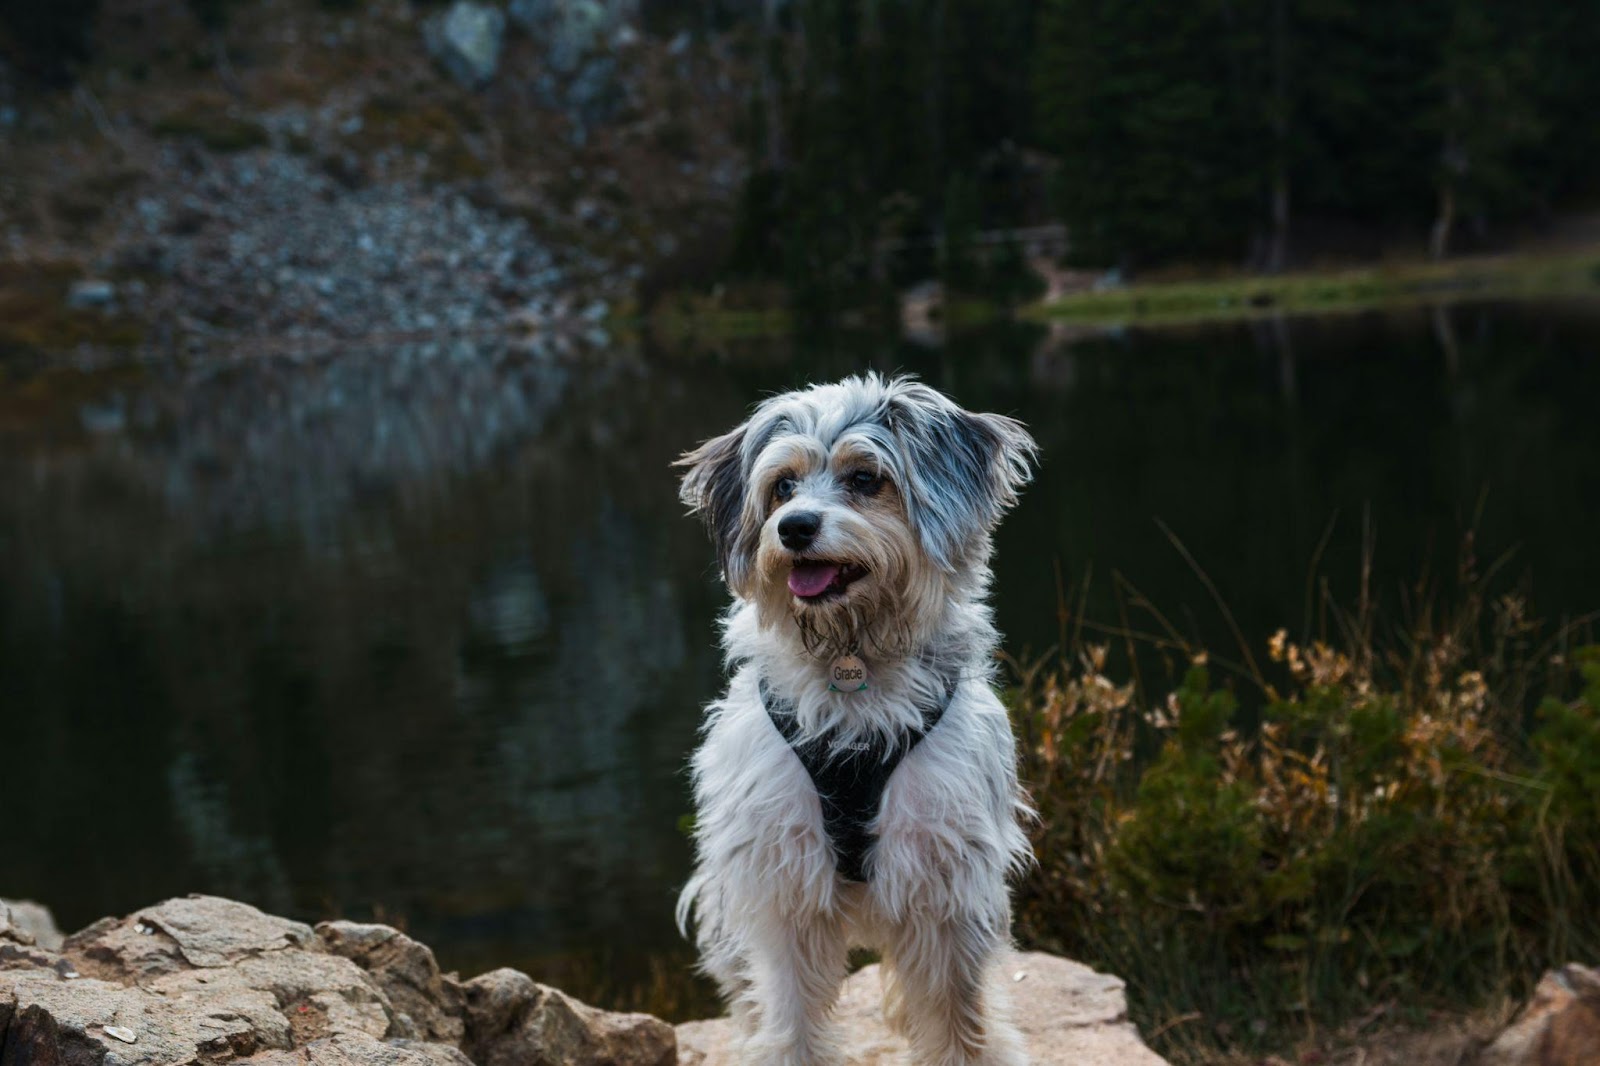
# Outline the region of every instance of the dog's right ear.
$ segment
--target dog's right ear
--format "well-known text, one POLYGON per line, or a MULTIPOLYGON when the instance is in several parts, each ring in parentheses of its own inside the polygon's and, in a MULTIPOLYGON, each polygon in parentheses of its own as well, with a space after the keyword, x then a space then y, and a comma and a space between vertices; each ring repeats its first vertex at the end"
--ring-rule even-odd
POLYGON ((748 574, 753 546, 745 514, 747 477, 743 449, 750 425, 746 423, 726 434, 708 440, 680 457, 673 466, 687 468, 680 485, 680 497, 692 513, 701 517, 713 542, 726 583, 737 592, 742 587, 748 574))

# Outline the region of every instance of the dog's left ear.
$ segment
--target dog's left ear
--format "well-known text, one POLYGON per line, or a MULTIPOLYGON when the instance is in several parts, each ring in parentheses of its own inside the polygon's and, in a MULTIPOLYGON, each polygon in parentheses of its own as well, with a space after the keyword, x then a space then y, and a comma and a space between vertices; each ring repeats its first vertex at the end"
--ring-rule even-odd
POLYGON ((908 383, 892 398, 887 411, 887 424, 900 440, 910 460, 904 472, 910 517, 930 558, 947 571, 956 570, 972 545, 992 532, 1005 512, 1017 502, 1020 490, 1031 478, 1038 446, 1021 422, 1006 416, 964 411, 935 390, 918 383, 908 383))
POLYGON ((747 423, 726 434, 706 441, 681 456, 673 466, 688 468, 680 483, 680 497, 693 513, 701 517, 713 542, 726 583, 737 591, 746 580, 754 546, 745 516, 746 475, 744 468, 743 446, 749 427, 747 423))

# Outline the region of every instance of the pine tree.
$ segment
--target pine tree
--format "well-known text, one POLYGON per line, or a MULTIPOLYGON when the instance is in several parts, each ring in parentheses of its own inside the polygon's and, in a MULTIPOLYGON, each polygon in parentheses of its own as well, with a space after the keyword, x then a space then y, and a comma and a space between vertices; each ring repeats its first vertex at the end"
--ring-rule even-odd
POLYGON ((1430 83, 1434 105, 1421 117, 1421 132, 1439 146, 1436 175, 1438 206, 1430 237, 1430 254, 1439 259, 1447 253, 1458 215, 1467 214, 1483 219, 1493 212, 1525 203, 1517 166, 1519 150, 1539 139, 1543 131, 1532 105, 1533 58, 1528 39, 1509 36, 1494 14, 1500 5, 1480 0, 1455 0, 1430 83))
POLYGON ((822 306, 859 298, 862 289, 938 272, 957 285, 990 286, 998 275, 968 262, 961 246, 976 231, 1031 221, 1018 191, 1024 149, 1041 149, 1055 162, 1054 205, 1068 229, 1073 258, 1098 266, 1222 259, 1277 270, 1289 261, 1291 232, 1369 238, 1419 233, 1433 222, 1435 251, 1445 250, 1458 219, 1498 220, 1542 212, 1593 192, 1600 165, 1600 126, 1589 113, 1600 94, 1600 18, 1565 0, 1405 0, 1195 0, 1184 5, 1087 0, 768 0, 753 173, 741 213, 739 253, 746 265, 781 256, 789 282, 822 306))
POLYGON ((1524 101, 1541 126, 1535 138, 1524 141, 1515 153, 1517 179, 1533 212, 1545 214, 1562 202, 1593 200, 1600 171, 1600 123, 1594 120, 1594 106, 1600 95, 1600 19, 1590 6, 1561 0, 1522 0, 1517 4, 1491 8, 1507 39, 1516 42, 1527 58, 1522 70, 1527 76, 1524 101))
POLYGON ((1061 159, 1058 195, 1075 257, 1090 263, 1140 264, 1178 256, 1225 257, 1242 252, 1262 201, 1267 162, 1264 123, 1239 60, 1251 52, 1241 44, 1259 33, 1259 28, 1236 17, 1229 3, 1204 1, 1182 5, 1124 4, 1109 0, 1045 0, 1036 64, 1039 139, 1061 159))

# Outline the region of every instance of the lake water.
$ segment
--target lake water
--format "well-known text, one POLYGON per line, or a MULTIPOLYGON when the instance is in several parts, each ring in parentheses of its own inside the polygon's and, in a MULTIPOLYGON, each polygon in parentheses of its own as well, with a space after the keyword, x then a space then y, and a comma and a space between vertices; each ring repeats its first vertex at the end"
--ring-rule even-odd
POLYGON ((930 348, 862 338, 677 354, 630 348, 556 353, 489 341, 134 363, 89 369, 0 361, 0 752, 7 819, 0 893, 46 900, 70 928, 184 891, 218 892, 303 918, 374 916, 406 927, 467 975, 510 964, 608 1006, 644 1005, 683 1017, 714 1007, 669 919, 687 865, 685 764, 702 704, 721 683, 713 620, 724 601, 700 527, 682 516, 668 462, 688 445, 733 425, 761 394, 857 369, 912 370, 969 406, 1012 413, 1030 423, 1044 447, 1041 474, 998 537, 997 610, 1013 654, 1041 654, 1057 641, 1059 589, 1088 583, 1087 615, 1115 622, 1117 574, 1184 631, 1227 651, 1234 646, 1218 609, 1156 521, 1164 522, 1206 569, 1256 647, 1280 624, 1303 630, 1312 557, 1336 593, 1354 598, 1364 525, 1375 533, 1375 590, 1392 604, 1424 567, 1453 574, 1460 533, 1476 516, 1481 557, 1509 550, 1539 613, 1554 620, 1600 606, 1600 306, 1484 306, 1076 337, 1013 326, 930 348))

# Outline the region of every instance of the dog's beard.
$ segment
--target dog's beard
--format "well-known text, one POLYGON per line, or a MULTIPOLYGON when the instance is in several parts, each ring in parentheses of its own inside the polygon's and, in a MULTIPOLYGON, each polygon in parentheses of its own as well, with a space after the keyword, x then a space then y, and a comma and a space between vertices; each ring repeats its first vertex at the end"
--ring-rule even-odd
POLYGON ((794 608, 793 615, 805 652, 821 661, 828 661, 850 653, 881 659, 899 659, 908 654, 912 639, 911 630, 888 597, 882 594, 880 587, 853 593, 848 599, 833 604, 794 608))

